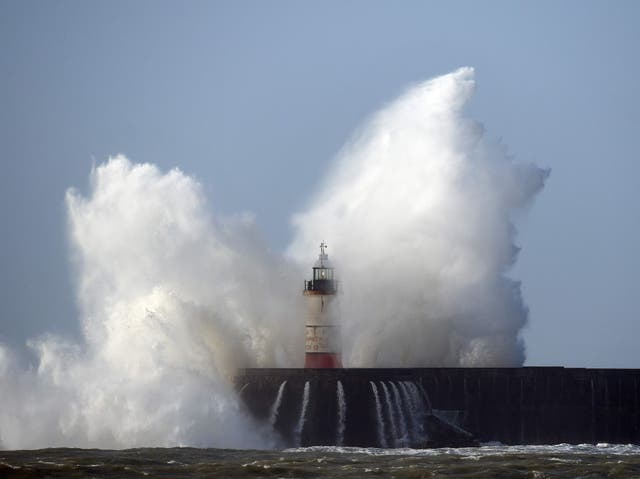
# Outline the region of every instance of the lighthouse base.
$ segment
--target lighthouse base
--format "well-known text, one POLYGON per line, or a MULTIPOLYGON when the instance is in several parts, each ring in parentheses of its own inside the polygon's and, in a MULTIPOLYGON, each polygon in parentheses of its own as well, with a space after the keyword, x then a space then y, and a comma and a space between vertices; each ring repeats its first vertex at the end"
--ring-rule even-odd
POLYGON ((339 355, 334 353, 305 353, 305 363, 304 367, 308 369, 319 368, 343 368, 341 360, 339 355))

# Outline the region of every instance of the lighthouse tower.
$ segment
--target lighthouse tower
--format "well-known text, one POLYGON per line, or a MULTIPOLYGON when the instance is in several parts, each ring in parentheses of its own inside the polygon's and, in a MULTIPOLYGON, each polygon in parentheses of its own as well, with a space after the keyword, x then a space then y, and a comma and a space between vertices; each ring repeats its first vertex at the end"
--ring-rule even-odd
POLYGON ((338 284, 334 277, 334 270, 325 251, 327 247, 323 241, 320 246, 321 252, 313 268, 313 279, 305 281, 304 294, 307 300, 306 335, 305 362, 305 368, 342 368, 340 353, 340 330, 338 322, 337 294, 338 284))

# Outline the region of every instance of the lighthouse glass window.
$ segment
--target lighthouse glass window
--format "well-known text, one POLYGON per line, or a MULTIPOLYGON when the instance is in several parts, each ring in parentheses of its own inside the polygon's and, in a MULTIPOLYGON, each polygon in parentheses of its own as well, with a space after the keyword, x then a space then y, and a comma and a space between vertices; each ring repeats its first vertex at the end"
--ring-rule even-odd
POLYGON ((328 268, 314 268, 314 280, 332 280, 333 278, 333 270, 328 268))

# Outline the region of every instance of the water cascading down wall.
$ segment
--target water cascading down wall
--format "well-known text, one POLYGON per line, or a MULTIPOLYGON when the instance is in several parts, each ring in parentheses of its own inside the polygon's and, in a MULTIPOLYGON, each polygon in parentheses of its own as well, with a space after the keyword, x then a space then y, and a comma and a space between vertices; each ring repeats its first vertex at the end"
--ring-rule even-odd
POLYGON ((521 368, 430 368, 408 369, 247 369, 239 371, 235 381, 244 404, 254 416, 270 423, 286 446, 334 445, 378 447, 431 447, 458 446, 497 441, 505 444, 608 443, 640 443, 640 370, 623 370, 525 367, 521 368))

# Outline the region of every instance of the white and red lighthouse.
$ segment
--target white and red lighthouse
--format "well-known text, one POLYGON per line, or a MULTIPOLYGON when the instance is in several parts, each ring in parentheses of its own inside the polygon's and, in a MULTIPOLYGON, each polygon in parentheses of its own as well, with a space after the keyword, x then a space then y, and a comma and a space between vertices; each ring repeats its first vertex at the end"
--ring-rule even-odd
POLYGON ((318 259, 313 267, 313 278, 305 282, 304 294, 307 300, 305 368, 342 368, 341 357, 339 317, 337 301, 338 283, 334 276, 334 270, 325 251, 327 245, 323 242, 320 246, 321 251, 318 259))

